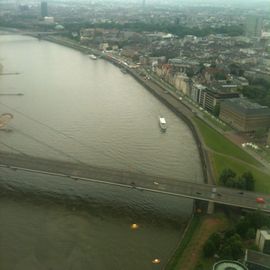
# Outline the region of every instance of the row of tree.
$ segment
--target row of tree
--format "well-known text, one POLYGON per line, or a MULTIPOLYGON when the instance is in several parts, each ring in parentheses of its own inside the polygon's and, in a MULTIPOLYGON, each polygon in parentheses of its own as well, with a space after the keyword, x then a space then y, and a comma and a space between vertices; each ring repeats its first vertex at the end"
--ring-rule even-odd
POLYGON ((224 259, 232 259, 236 260, 240 258, 243 254, 243 246, 240 235, 231 231, 227 231, 223 234, 219 233, 214 233, 212 234, 204 245, 203 249, 203 253, 205 257, 211 257, 215 255, 216 254, 219 258, 224 259))
POLYGON ((244 252, 244 241, 249 240, 254 240, 256 236, 256 229, 268 229, 270 226, 270 217, 263 214, 259 211, 258 211, 248 213, 237 221, 236 225, 222 233, 213 233, 206 242, 203 247, 203 253, 205 257, 211 257, 216 254, 220 259, 232 259, 236 260, 242 257, 244 252))
POLYGON ((241 176, 237 176, 237 175, 233 170, 229 169, 224 169, 221 173, 219 179, 220 183, 225 186, 227 187, 238 188, 243 190, 254 191, 255 187, 255 180, 251 172, 244 172, 241 176))

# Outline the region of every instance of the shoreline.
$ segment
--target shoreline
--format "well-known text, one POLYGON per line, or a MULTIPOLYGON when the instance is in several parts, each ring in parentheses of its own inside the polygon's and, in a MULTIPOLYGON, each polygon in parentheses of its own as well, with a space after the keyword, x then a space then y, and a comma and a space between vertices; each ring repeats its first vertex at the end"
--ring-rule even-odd
MULTIPOLYGON (((196 117, 193 112, 182 103, 171 92, 165 93, 165 88, 158 85, 155 81, 145 80, 143 75, 142 77, 137 70, 128 67, 117 60, 106 55, 99 51, 94 50, 90 48, 64 40, 59 39, 52 36, 47 37, 43 37, 40 41, 45 40, 51 42, 74 49, 83 53, 88 54, 92 53, 113 64, 120 68, 124 68, 131 76, 147 90, 153 94, 157 98, 167 107, 179 117, 189 128, 192 134, 196 144, 199 153, 204 182, 211 184, 213 180, 211 172, 211 163, 209 160, 208 154, 204 147, 204 143, 199 131, 196 125, 192 119, 192 117, 196 117)), ((184 237, 186 233, 179 239, 179 240, 172 255, 170 256, 169 261, 165 264, 163 269, 169 269, 169 262, 182 244, 184 237)), ((187 223, 184 230, 187 232, 193 219, 194 211, 193 209, 190 219, 188 217, 187 223)), ((37 36, 31 35, 32 37, 37 38, 37 36)), ((195 199, 193 203, 195 206, 195 199)))
MULTIPOLYGON (((115 65, 121 69, 125 69, 129 74, 145 88, 149 91, 180 118, 189 128, 192 134, 198 149, 203 173, 204 182, 208 184, 214 184, 213 169, 207 152, 204 148, 204 142, 202 137, 198 128, 192 119, 193 113, 183 104, 169 91, 169 95, 165 93, 164 88, 156 84, 151 86, 154 82, 147 81, 134 70, 122 64, 115 59, 109 57, 100 53, 99 54, 91 49, 87 49, 74 44, 69 44, 63 41, 52 39, 50 38, 45 40, 69 47, 88 54, 93 53, 99 56, 103 59, 115 65), (176 102, 178 103, 176 106, 176 102)), ((196 211, 195 207, 194 208, 185 228, 182 236, 179 240, 173 252, 168 260, 164 265, 162 269, 165 270, 172 270, 177 263, 179 254, 181 254, 192 237, 193 233, 193 230, 196 230, 199 221, 195 217, 196 211)), ((193 204, 194 206, 196 205, 196 201, 194 199, 193 204)))
POLYGON ((74 49, 82 52, 87 54, 92 53, 113 64, 122 70, 124 68, 127 72, 129 74, 147 90, 150 92, 179 117, 189 128, 192 134, 198 149, 199 154, 200 158, 203 175, 204 183, 211 184, 215 182, 213 177, 211 163, 209 159, 207 151, 204 148, 204 143, 199 131, 192 119, 192 117, 195 117, 194 113, 182 103, 178 99, 175 95, 169 91, 168 93, 165 93, 166 89, 155 83, 154 81, 146 80, 134 69, 128 67, 117 60, 94 49, 70 42, 67 40, 61 40, 51 36, 42 39, 51 42, 74 49))

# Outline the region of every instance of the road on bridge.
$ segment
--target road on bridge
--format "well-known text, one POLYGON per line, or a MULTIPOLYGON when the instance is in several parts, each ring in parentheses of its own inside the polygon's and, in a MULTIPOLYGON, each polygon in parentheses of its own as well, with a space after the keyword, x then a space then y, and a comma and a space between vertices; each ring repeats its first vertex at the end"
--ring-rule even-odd
POLYGON ((265 212, 270 212, 270 195, 233 189, 201 183, 197 183, 187 182, 187 179, 176 179, 150 175, 107 168, 97 167, 82 163, 74 163, 66 161, 44 159, 26 155, 0 152, 0 166, 3 167, 18 170, 68 177, 75 180, 87 181, 132 188, 170 195, 202 200, 227 205, 250 209, 260 209, 265 212), (263 198, 265 203, 257 203, 257 197, 263 198))

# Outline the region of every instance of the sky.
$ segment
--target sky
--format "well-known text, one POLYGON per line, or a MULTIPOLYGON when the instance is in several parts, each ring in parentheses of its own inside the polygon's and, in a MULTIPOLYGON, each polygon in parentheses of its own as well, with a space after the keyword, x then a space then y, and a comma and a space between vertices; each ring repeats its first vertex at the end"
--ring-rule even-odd
MULTIPOLYGON (((246 5, 264 3, 270 3, 270 0, 145 0, 146 4, 150 4, 160 2, 158 3, 166 4, 164 3, 171 4, 196 4, 194 3, 203 4, 220 4, 222 5, 227 4, 225 5, 231 4, 231 5, 235 4, 239 5, 240 4, 244 6, 246 5)), ((45 0, 48 2, 77 2, 127 2, 138 3, 142 3, 142 0, 45 0)), ((0 0, 0 2, 19 3, 26 4, 28 3, 41 2, 41 0, 0 0)))

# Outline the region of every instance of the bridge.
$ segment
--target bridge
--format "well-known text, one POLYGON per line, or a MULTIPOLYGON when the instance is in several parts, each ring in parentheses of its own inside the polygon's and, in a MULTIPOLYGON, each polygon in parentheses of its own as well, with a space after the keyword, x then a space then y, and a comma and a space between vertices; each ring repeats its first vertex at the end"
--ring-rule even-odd
POLYGON ((0 167, 8 168, 12 170, 22 170, 30 172, 40 173, 50 175, 67 177, 76 181, 85 181, 118 186, 122 187, 131 188, 169 195, 195 199, 209 202, 210 209, 215 203, 255 210, 259 209, 262 211, 270 213, 270 195, 227 188, 208 184, 187 182, 182 179, 169 178, 132 172, 121 170, 106 168, 92 166, 84 163, 74 163, 66 161, 52 160, 30 156, 29 155, 0 152, 0 167), (256 197, 263 197, 265 201, 264 205, 256 202, 256 197))

